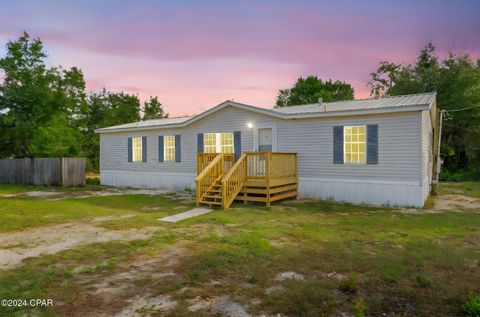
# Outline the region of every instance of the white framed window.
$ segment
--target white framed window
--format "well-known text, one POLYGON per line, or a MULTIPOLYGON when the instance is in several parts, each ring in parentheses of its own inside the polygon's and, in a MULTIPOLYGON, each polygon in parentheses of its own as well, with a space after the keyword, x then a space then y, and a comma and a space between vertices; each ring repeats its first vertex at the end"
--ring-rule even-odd
POLYGON ((220 135, 220 139, 221 153, 234 153, 234 138, 233 133, 221 133, 220 135))
POLYGON ((175 136, 164 136, 164 160, 165 162, 170 161, 175 161, 175 136))
POLYGON ((217 150, 216 133, 205 133, 204 136, 204 152, 207 153, 217 153, 217 150))
POLYGON ((233 133, 204 133, 204 153, 234 153, 234 138, 233 133))
POLYGON ((362 126, 344 126, 344 163, 361 164, 366 164, 366 126, 364 125, 362 126))
POLYGON ((132 161, 135 162, 141 162, 142 160, 142 138, 140 137, 134 137, 136 138, 132 138, 132 161))

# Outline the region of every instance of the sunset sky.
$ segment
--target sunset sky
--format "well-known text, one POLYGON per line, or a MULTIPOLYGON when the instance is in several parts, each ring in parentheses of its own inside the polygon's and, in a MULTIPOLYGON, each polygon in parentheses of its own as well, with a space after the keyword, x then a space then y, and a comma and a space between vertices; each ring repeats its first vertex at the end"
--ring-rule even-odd
POLYGON ((25 29, 32 36, 41 38, 49 55, 48 63, 66 67, 77 66, 83 70, 89 90, 98 90, 105 86, 108 90, 136 93, 143 99, 156 94, 172 116, 197 113, 228 99, 268 108, 273 107, 278 89, 290 87, 299 76, 316 75, 323 79, 338 79, 353 84, 357 98, 369 97, 369 90, 366 84, 380 61, 412 62, 426 43, 432 40, 442 55, 451 50, 468 53, 475 58, 480 58, 480 1, 357 1, 127 1, 6 1, 0 2, 0 55, 4 56, 6 40, 17 38, 25 29))

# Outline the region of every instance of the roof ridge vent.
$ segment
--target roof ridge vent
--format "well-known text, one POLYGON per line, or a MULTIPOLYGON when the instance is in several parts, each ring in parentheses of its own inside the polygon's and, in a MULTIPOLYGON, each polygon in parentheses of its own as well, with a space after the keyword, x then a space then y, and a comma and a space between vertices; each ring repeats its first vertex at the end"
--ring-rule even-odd
POLYGON ((326 104, 323 103, 323 98, 318 98, 318 106, 320 107, 321 111, 326 112, 327 110, 326 104))

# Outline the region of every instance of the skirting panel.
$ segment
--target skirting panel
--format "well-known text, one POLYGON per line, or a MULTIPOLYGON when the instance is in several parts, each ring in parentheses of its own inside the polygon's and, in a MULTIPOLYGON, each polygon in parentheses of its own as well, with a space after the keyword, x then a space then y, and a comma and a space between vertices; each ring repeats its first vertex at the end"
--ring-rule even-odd
POLYGON ((195 189, 194 183, 195 175, 185 174, 157 173, 144 173, 134 172, 112 171, 100 171, 100 180, 102 185, 121 187, 150 188, 162 188, 176 190, 182 190, 187 188, 191 189, 195 189))
POLYGON ((303 198, 312 198, 341 201, 360 204, 400 206, 423 207, 425 199, 425 189, 419 184, 412 183, 376 182, 370 182, 333 180, 329 180, 309 178, 299 178, 299 196, 303 198))
POLYGON ((431 181, 428 179, 430 178, 427 178, 423 180, 422 185, 422 205, 423 205, 428 197, 429 197, 431 189, 431 181))

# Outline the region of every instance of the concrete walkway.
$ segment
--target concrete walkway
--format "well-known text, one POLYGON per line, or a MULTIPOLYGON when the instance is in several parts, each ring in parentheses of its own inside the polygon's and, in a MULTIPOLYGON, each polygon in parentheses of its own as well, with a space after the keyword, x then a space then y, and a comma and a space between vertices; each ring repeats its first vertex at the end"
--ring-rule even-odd
POLYGON ((198 216, 208 213, 212 211, 212 209, 204 208, 194 208, 194 209, 174 215, 158 219, 160 221, 168 222, 172 222, 174 223, 182 220, 187 219, 198 216))

